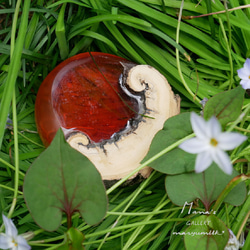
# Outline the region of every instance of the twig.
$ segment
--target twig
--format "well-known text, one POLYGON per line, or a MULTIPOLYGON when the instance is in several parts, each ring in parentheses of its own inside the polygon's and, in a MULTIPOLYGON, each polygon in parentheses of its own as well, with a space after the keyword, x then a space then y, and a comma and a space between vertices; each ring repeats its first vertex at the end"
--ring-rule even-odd
POLYGON ((209 13, 196 16, 183 16, 180 18, 190 20, 195 18, 199 18, 213 15, 227 13, 225 12, 230 12, 236 10, 248 8, 250 7, 250 4, 246 5, 235 7, 234 8, 220 11, 209 13))

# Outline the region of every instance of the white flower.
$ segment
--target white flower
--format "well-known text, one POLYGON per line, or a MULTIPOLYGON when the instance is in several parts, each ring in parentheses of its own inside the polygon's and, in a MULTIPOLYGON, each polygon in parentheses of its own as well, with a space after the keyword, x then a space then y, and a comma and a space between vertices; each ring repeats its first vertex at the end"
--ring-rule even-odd
POLYGON ((241 79, 240 83, 244 89, 250 89, 250 59, 248 58, 247 58, 244 64, 243 68, 242 68, 238 70, 237 71, 238 75, 241 79))
POLYGON ((5 233, 1 233, 0 236, 0 249, 22 250, 26 250, 31 249, 31 248, 23 237, 19 235, 17 230, 11 219, 8 219, 6 216, 2 215, 4 224, 5 226, 5 233))
POLYGON ((242 237, 242 240, 241 238, 239 242, 233 232, 229 229, 228 228, 229 234, 229 239, 227 244, 225 248, 223 249, 226 250, 238 250, 238 249, 243 247, 244 245, 244 237, 242 237))
POLYGON ((210 120, 206 121, 203 118, 192 112, 191 115, 191 124, 196 137, 187 140, 178 146, 183 150, 192 154, 198 154, 196 158, 195 167, 195 172, 199 173, 205 170, 210 166, 213 161, 227 174, 232 175, 232 165, 229 156, 223 151, 227 150, 231 150, 238 146, 248 138, 241 134, 233 132, 221 132, 221 126, 217 119, 213 116, 210 120))

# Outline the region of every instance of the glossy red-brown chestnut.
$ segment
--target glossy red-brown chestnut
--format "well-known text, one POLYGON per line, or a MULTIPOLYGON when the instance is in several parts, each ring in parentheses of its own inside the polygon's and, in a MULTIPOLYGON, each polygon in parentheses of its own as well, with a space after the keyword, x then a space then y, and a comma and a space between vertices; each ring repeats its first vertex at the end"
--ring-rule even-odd
MULTIPOLYGON (((104 180, 112 180, 121 179, 139 166, 141 160, 145 157, 154 136, 162 127, 167 118, 179 113, 180 103, 179 97, 174 95, 165 77, 155 69, 147 65, 136 65, 120 57, 103 53, 93 52, 80 54, 68 59, 56 67, 44 80, 37 95, 35 110, 37 128, 43 142, 47 147, 52 140, 57 130, 62 127, 69 144, 90 159, 100 172, 104 180)), ((150 173, 150 168, 145 168, 139 173, 145 177, 150 173)))
POLYGON ((88 135, 92 141, 97 142, 108 139, 116 132, 124 128, 128 120, 136 116, 138 111, 136 101, 124 93, 118 83, 119 77, 123 71, 123 67, 121 63, 129 63, 125 59, 112 55, 101 53, 83 53, 70 58, 66 60, 56 67, 46 78, 43 82, 37 95, 35 110, 37 128, 43 142, 48 147, 58 129, 62 127, 70 132, 76 131, 80 131, 88 135))

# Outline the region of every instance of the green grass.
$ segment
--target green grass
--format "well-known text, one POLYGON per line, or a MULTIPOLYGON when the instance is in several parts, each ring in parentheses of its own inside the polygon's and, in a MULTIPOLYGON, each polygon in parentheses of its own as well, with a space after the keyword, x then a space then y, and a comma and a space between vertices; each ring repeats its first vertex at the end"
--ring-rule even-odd
MULTIPOLYGON (((39 0, 30 1, 0 0, 0 96, 1 100, 0 115, 0 214, 4 213, 12 217, 20 234, 32 230, 36 236, 30 241, 32 249, 56 249, 62 241, 67 230, 67 225, 65 217, 61 227, 56 232, 45 232, 36 225, 29 214, 22 195, 22 186, 25 173, 34 160, 44 149, 36 129, 34 117, 34 106, 37 92, 42 81, 53 68, 66 58, 82 52, 99 51, 118 55, 140 64, 148 64, 156 68, 166 77, 176 93, 182 97, 181 111, 200 111, 201 107, 199 100, 212 97, 218 93, 231 89, 239 85, 239 79, 236 70, 241 68, 246 58, 250 56, 250 10, 246 8, 206 17, 178 20, 182 1, 166 0, 76 0, 47 1, 39 0), (13 126, 5 130, 8 115, 13 121, 13 126)), ((140 184, 122 188, 117 185, 109 190, 109 210, 104 221, 96 226, 88 226, 77 214, 73 218, 73 225, 85 234, 84 245, 86 249, 167 249, 185 249, 180 237, 172 237, 172 231, 182 231, 188 218, 187 214, 180 214, 181 209, 170 202, 164 188, 164 174, 154 172, 149 178, 140 184)), ((249 208, 249 195, 244 204, 238 207, 223 204, 218 212, 218 217, 237 234, 242 231, 248 232, 250 220, 243 216, 249 208)), ((181 14, 186 17, 206 14, 208 9, 213 12, 225 10, 226 5, 228 9, 249 3, 249 0, 232 0, 225 5, 218 0, 214 2, 202 0, 197 7, 197 1, 185 0, 181 14)), ((243 122, 239 123, 236 129, 249 136, 249 110, 243 122)), ((250 166, 248 161, 243 169, 241 162, 236 164, 236 168, 242 173, 249 173, 250 166)), ((250 98, 246 96, 242 112, 250 105, 250 98)), ((247 238, 248 247, 250 244, 250 233, 247 238)))

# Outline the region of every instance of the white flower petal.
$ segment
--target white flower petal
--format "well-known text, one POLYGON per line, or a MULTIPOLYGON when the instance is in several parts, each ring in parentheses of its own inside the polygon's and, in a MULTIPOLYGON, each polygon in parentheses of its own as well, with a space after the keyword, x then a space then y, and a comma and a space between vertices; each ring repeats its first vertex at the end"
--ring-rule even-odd
POLYGON ((11 219, 8 218, 4 215, 2 215, 5 227, 5 231, 6 235, 11 236, 11 237, 16 238, 16 237, 18 234, 18 232, 16 228, 11 219))
POLYGON ((249 76, 250 72, 247 71, 245 67, 243 68, 242 68, 238 70, 237 71, 239 77, 244 80, 248 80, 249 78, 249 76))
POLYGON ((232 174, 233 169, 229 156, 223 151, 218 149, 213 151, 215 152, 212 155, 212 157, 215 162, 220 168, 223 171, 227 174, 230 175, 232 174))
POLYGON ((8 249, 12 247, 13 245, 11 241, 11 237, 8 236, 4 234, 0 234, 0 249, 8 249))
POLYGON ((233 232, 229 229, 228 228, 229 234, 229 239, 227 244, 225 248, 223 249, 226 250, 238 250, 240 248, 240 244, 233 232))
POLYGON ((219 122, 215 116, 214 116, 212 117, 211 117, 207 123, 207 136, 208 134, 209 138, 213 138, 217 139, 217 138, 221 133, 221 126, 219 122))
POLYGON ((191 122, 192 128, 195 134, 198 138, 203 139, 207 138, 206 134, 207 126, 206 121, 201 117, 196 114, 197 113, 192 112, 191 115, 191 122))
MULTIPOLYGON (((213 160, 226 174, 231 175, 233 170, 231 162, 229 156, 223 150, 230 150, 238 146, 248 138, 240 134, 229 132, 222 133, 221 126, 219 122, 216 117, 212 117, 207 123, 203 118, 192 112, 191 115, 191 124, 195 134, 197 136, 188 140, 179 145, 179 148, 189 153, 198 154, 195 165, 195 171, 198 173, 202 172, 210 166, 213 160)), ((250 58, 246 64, 246 67, 248 67, 250 73, 250 58)))
POLYGON ((192 138, 185 141, 181 144, 179 145, 179 149, 180 148, 185 151, 192 154, 196 154, 207 150, 209 149, 209 146, 208 141, 206 142, 195 137, 196 138, 192 138))
POLYGON ((28 244, 26 240, 21 236, 17 236, 17 240, 16 238, 18 245, 18 250, 28 250, 32 248, 28 245, 28 244))
POLYGON ((250 59, 248 58, 247 58, 244 64, 244 69, 245 67, 246 71, 247 69, 250 74, 250 59))
POLYGON ((240 85, 241 84, 243 89, 250 89, 250 79, 243 79, 240 81, 240 85))
POLYGON ((196 173, 200 173, 207 169, 211 164, 213 160, 212 159, 211 155, 210 155, 209 151, 208 151, 201 153, 197 155, 195 165, 195 171, 196 173))
POLYGON ((218 143, 219 143, 218 147, 223 150, 231 150, 237 147, 241 144, 246 140, 247 140, 247 137, 241 134, 234 132, 223 132, 225 133, 221 133, 217 139, 218 139, 218 143))
POLYGON ((242 68, 238 70, 237 71, 238 75, 242 80, 241 79, 240 83, 244 89, 250 89, 250 78, 249 80, 250 74, 250 59, 248 58, 247 58, 244 64, 243 68, 242 68))

